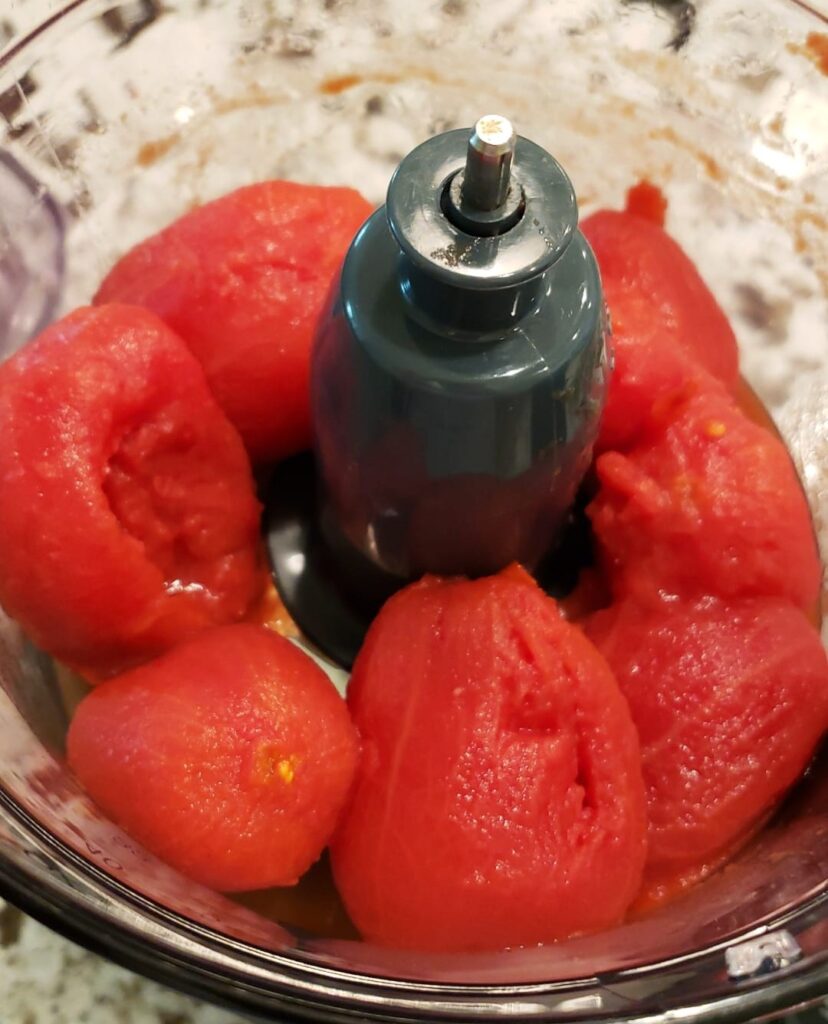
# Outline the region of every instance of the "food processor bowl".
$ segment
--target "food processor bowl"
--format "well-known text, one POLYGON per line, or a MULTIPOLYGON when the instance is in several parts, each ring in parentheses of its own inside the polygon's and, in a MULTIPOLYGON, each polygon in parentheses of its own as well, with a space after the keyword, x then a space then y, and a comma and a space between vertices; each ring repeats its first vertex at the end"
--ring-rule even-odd
MULTIPOLYGON (((45 9, 42 23, 17 29, 0 58, 0 113, 4 159, 30 197, 21 205, 0 204, 0 282, 10 265, 27 279, 0 294, 36 295, 40 304, 20 332, 33 333, 44 319, 90 300, 103 274, 128 247, 190 208, 232 188, 270 177, 355 186, 378 204, 401 156, 431 134, 472 124, 483 110, 500 111, 559 160, 574 182, 582 215, 600 206, 621 206, 626 188, 644 177, 660 187, 669 201, 667 228, 689 252, 729 315, 740 341, 744 377, 789 433, 824 541, 828 522, 825 425, 828 301, 828 81, 823 60, 827 17, 798 0, 711 0, 707 4, 572 0, 446 0, 417 4, 388 0, 77 0, 45 9)), ((65 731, 76 694, 64 670, 31 645, 11 619, 0 621, 0 893, 72 939, 169 985, 268 1019, 493 1020, 506 1015, 525 1020, 734 1021, 777 1014, 828 994, 828 762, 823 754, 757 838, 735 860, 670 904, 608 932, 543 947, 475 955, 426 955, 375 948, 323 914, 317 923, 265 900, 234 901, 199 887, 157 861, 101 815, 68 772, 63 757, 65 731)))

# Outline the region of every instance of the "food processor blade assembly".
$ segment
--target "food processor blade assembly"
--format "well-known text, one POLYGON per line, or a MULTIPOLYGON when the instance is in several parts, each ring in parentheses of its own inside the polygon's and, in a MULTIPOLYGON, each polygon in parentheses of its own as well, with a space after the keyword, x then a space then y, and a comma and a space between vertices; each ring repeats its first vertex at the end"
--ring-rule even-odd
POLYGON ((347 254, 337 288, 318 331, 311 367, 315 473, 302 461, 277 468, 271 494, 269 544, 278 587, 301 630, 339 663, 350 664, 371 618, 391 592, 424 574, 483 576, 516 562, 535 570, 558 542, 592 455, 609 374, 607 322, 595 258, 578 228, 575 195, 566 173, 546 151, 517 134, 505 116, 487 114, 471 129, 457 129, 429 139, 403 159, 390 181, 386 203, 363 226, 347 254), (295 504, 315 479, 316 493, 298 509, 295 504))

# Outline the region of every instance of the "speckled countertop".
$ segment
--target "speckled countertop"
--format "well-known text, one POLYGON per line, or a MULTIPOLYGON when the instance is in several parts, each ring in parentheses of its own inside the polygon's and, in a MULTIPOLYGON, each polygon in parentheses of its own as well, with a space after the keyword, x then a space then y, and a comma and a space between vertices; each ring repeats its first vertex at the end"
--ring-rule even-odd
POLYGON ((5 1024, 235 1024, 239 1018, 218 1009, 184 997, 119 968, 63 939, 0 900, 0 1023, 5 1024))
MULTIPOLYGON (((382 0, 379 36, 412 33, 421 49, 433 48, 433 41, 462 29, 469 50, 497 35, 506 51, 538 60, 548 37, 583 37, 585 29, 609 25, 598 45, 629 46, 634 35, 656 53, 670 54, 670 45, 682 44, 685 52, 724 67, 733 52, 741 53, 739 74, 708 83, 717 104, 728 103, 728 89, 749 89, 759 127, 766 130, 765 165, 795 179, 800 163, 824 179, 828 158, 828 89, 819 80, 818 54, 807 53, 804 7, 789 0, 764 5, 760 16, 748 1, 714 0, 657 5, 619 0, 437 0, 412 5, 408 0, 382 0), (775 37, 780 61, 786 61, 784 75, 754 55, 754 40, 775 37), (786 122, 780 122, 772 103, 789 98, 786 122), (805 86, 797 92, 789 84, 800 77, 805 86)), ((801 454, 800 465, 824 539, 828 536, 828 376, 827 295, 828 269, 818 247, 796 282, 779 275, 778 262, 761 267, 749 285, 736 276, 729 253, 713 253, 701 267, 732 316, 744 351, 748 376, 779 416, 780 423, 801 454), (773 352, 781 337, 787 337, 785 358, 777 359, 773 352)), ((0 901, 0 1024, 226 1024, 239 1018, 147 982, 77 947, 0 901)), ((309 164, 306 150, 294 151, 292 166, 275 165, 271 171, 316 180, 342 180, 362 187, 371 198, 379 202, 387 175, 400 155, 424 133, 405 88, 385 72, 376 75, 361 102, 371 119, 360 123, 355 144, 384 159, 362 165, 356 152, 350 166, 331 164, 320 151, 309 164)), ((317 3, 260 0, 274 11, 275 59, 293 62, 323 48, 328 12, 350 5, 349 0, 321 0, 317 3)), ((0 0, 0 45, 64 5, 53 0, 0 0)), ((352 52, 338 67, 335 50, 320 71, 342 87, 354 62, 352 52)), ((170 141, 166 137, 144 145, 138 154, 148 170, 170 141)), ((693 231, 692 219, 685 218, 682 241, 698 257, 704 240, 693 231)), ((157 0, 133 0, 124 7, 150 18, 163 8, 157 0)), ((699 189, 720 172, 710 154, 700 157, 699 189)), ((433 132, 452 125, 434 120, 434 110, 426 127, 433 132)), ((125 22, 114 17, 107 24, 112 33, 123 31, 125 22)), ((221 190, 227 183, 207 178, 206 192, 221 190)), ((828 16, 824 0, 816 0, 810 6, 828 16)), ((825 233, 825 224, 811 220, 811 229, 825 233)), ((671 202, 683 202, 682 193, 669 191, 671 202)), ((577 58, 584 59, 583 43, 578 39, 577 58)), ((335 105, 337 88, 329 89, 335 105)), ((722 213, 713 205, 711 217, 722 213)), ((454 113, 465 115, 460 103, 454 113)))

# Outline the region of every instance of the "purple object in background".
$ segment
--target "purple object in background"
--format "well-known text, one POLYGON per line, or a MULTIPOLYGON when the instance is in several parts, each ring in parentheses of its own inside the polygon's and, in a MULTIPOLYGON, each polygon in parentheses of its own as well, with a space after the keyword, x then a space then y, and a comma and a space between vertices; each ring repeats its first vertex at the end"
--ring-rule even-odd
POLYGON ((64 273, 64 221, 59 207, 46 190, 10 155, 0 151, 0 359, 5 358, 42 329, 53 317, 60 295, 64 273))

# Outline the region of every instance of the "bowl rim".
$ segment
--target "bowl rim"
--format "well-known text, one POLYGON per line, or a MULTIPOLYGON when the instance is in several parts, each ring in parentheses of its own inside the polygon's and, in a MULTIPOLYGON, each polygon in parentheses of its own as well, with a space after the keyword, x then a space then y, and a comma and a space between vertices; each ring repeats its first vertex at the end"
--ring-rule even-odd
MULTIPOLYGON (((612 1020, 635 1024, 672 1024, 681 1018, 699 1024, 738 1024, 813 1003, 828 994, 828 951, 823 924, 828 918, 828 888, 748 933, 672 960, 570 981, 500 985, 432 983, 382 977, 326 966, 302 957, 301 951, 269 952, 193 922, 120 883, 44 829, 8 794, 0 781, 0 896, 66 938, 132 971, 177 990, 228 1008, 273 1019, 412 1021, 442 1019, 447 1021, 496 1020, 506 1015, 525 1021, 612 1020), (729 982, 722 951, 748 937, 785 927, 797 938, 806 953, 792 965, 744 982, 729 982), (642 1000, 624 994, 626 984, 656 971, 662 972, 665 984, 642 1000), (562 1005, 582 999, 579 1008, 562 1005)), ((104 0, 69 0, 0 50, 0 73, 6 72, 29 45, 74 12, 106 6, 104 0)), ((827 23, 828 16, 802 0, 782 0, 827 23)))
POLYGON ((0 895, 46 926, 87 949, 145 977, 192 996, 267 1019, 295 1018, 331 1021, 363 1020, 399 1022, 441 1019, 447 1021, 496 1021, 505 1015, 524 1021, 610 1020, 634 1024, 667 1024, 681 1019, 700 1024, 737 1024, 811 1004, 828 994, 828 949, 822 941, 828 909, 828 890, 729 943, 721 943, 663 963, 614 971, 601 976, 544 983, 499 984, 422 982, 360 973, 305 960, 300 952, 270 952, 195 923, 118 882, 42 828, 0 785, 0 895), (782 928, 794 935, 805 954, 792 965, 739 982, 728 979, 723 949, 782 928), (659 990, 639 999, 629 988, 658 972, 659 990))

